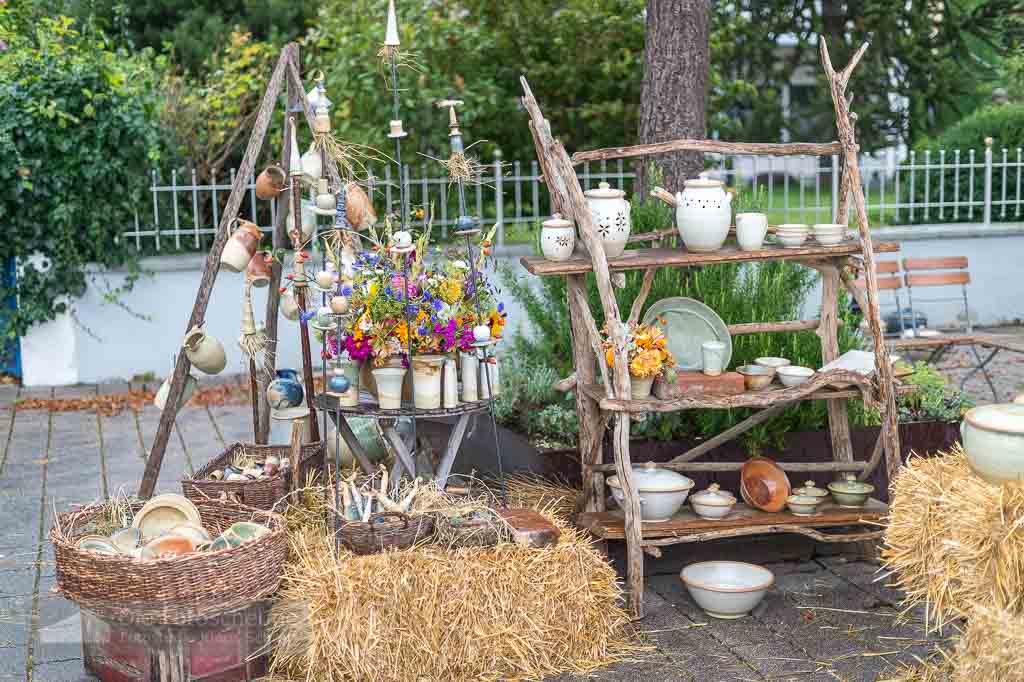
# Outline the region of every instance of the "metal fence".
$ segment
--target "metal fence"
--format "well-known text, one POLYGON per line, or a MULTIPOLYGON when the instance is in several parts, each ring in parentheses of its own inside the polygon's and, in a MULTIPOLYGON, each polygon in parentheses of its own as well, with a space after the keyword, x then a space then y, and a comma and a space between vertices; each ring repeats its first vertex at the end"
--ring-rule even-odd
MULTIPOLYGON (((861 170, 871 225, 901 225, 956 222, 988 225, 995 221, 1020 221, 1022 213, 1022 148, 993 150, 989 145, 980 150, 939 150, 902 154, 893 149, 881 154, 861 156, 861 170)), ((838 204, 839 157, 766 157, 708 154, 706 158, 709 173, 742 190, 758 187, 765 189, 771 222, 830 222, 838 204)), ((134 226, 122 235, 146 253, 204 250, 209 247, 235 177, 235 171, 200 185, 194 171, 184 174, 174 170, 166 178, 153 171, 151 184, 152 216, 136 214, 134 226)), ((468 209, 488 224, 497 224, 497 246, 532 241, 536 224, 550 214, 549 200, 536 162, 505 161, 498 157, 483 165, 478 181, 467 190, 468 209)), ((439 177, 436 166, 405 167, 404 181, 411 206, 424 209, 415 222, 424 227, 430 222, 443 240, 458 214, 457 196, 447 177, 439 177)), ((581 165, 578 175, 585 190, 603 181, 633 194, 636 176, 632 164, 621 160, 581 165)), ((370 168, 371 175, 366 185, 379 214, 398 207, 398 181, 389 165, 379 169, 370 168)), ((269 232, 274 221, 274 202, 257 201, 252 176, 240 213, 269 232)))

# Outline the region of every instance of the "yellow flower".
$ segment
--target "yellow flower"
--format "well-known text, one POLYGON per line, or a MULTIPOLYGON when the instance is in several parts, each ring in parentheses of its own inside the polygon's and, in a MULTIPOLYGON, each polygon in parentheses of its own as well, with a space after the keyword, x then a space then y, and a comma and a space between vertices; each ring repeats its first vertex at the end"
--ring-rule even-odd
POLYGON ((463 294, 463 287, 459 280, 452 278, 447 278, 440 283, 438 292, 441 299, 447 304, 452 305, 461 299, 463 294))
POLYGON ((662 368, 662 360, 661 353, 653 349, 639 352, 630 363, 630 371, 633 375, 641 378, 645 378, 654 376, 660 372, 662 368))

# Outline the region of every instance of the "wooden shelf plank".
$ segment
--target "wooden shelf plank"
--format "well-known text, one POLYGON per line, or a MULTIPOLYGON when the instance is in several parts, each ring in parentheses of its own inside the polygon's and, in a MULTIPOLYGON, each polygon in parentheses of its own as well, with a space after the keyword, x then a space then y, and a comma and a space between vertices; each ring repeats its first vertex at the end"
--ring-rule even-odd
MULTIPOLYGON (((830 501, 823 504, 818 513, 812 516, 798 516, 786 511, 771 513, 752 508, 742 502, 737 504, 728 516, 720 520, 710 520, 699 518, 688 505, 666 522, 642 522, 642 536, 645 540, 677 537, 713 531, 729 531, 739 529, 755 529, 759 527, 793 526, 815 528, 855 525, 870 522, 878 523, 888 512, 888 505, 870 498, 864 508, 856 509, 840 508, 830 501)), ((621 510, 581 513, 577 518, 577 525, 599 538, 609 540, 624 540, 624 520, 621 510)), ((769 530, 765 532, 780 532, 769 530)))
POLYGON ((682 151, 692 151, 712 153, 758 155, 773 156, 802 155, 826 156, 842 153, 842 148, 839 142, 819 143, 765 143, 733 142, 705 139, 679 139, 670 141, 630 146, 605 148, 574 153, 571 159, 574 165, 585 162, 661 154, 682 151))
MULTIPOLYGON (((789 249, 771 245, 757 251, 740 251, 736 246, 728 245, 713 253, 693 253, 680 248, 649 248, 628 250, 621 256, 608 261, 609 269, 614 272, 659 267, 690 267, 717 263, 768 260, 788 260, 814 258, 836 258, 862 254, 862 248, 859 239, 832 247, 826 247, 814 244, 798 248, 789 249)), ((590 256, 575 256, 563 262, 549 261, 542 257, 521 257, 521 263, 530 273, 541 276, 579 274, 593 271, 590 256)), ((875 253, 886 253, 899 251, 899 244, 894 242, 881 242, 874 245, 875 253)))

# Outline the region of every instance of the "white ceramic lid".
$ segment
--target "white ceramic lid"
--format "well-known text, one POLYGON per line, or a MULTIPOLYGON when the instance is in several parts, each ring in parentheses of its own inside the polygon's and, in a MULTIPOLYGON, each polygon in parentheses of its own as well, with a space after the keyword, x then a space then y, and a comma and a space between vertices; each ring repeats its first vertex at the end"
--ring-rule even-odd
MULTIPOLYGON (((638 492, 679 492, 691 489, 694 485, 694 481, 685 476, 670 470, 657 467, 656 463, 648 462, 642 465, 637 465, 632 468, 635 483, 638 492)), ((607 484, 612 487, 621 488, 617 476, 612 476, 607 480, 607 484)))
POLYGON ((974 427, 997 432, 1006 433, 1024 434, 1024 404, 1012 403, 986 405, 973 408, 965 414, 964 420, 974 427))
POLYGON ((794 495, 800 496, 821 497, 827 497, 829 492, 816 486, 814 480, 806 480, 802 487, 797 488, 792 491, 794 495))
POLYGON ((552 217, 542 222, 542 227, 547 228, 560 228, 571 227, 572 225, 571 221, 567 220, 559 213, 554 213, 552 217))
POLYGON ((692 502, 699 504, 713 506, 730 506, 736 503, 736 497, 727 491, 721 491, 718 483, 711 483, 708 488, 699 492, 694 494, 691 498, 692 502))
POLYGON ((724 187, 725 183, 722 181, 709 178, 706 173, 700 173, 698 177, 699 178, 686 180, 683 185, 687 188, 717 188, 724 187))
POLYGON ((625 191, 617 189, 612 189, 608 182, 600 182, 598 188, 585 191, 585 196, 588 198, 595 198, 606 199, 621 198, 625 196, 625 191))

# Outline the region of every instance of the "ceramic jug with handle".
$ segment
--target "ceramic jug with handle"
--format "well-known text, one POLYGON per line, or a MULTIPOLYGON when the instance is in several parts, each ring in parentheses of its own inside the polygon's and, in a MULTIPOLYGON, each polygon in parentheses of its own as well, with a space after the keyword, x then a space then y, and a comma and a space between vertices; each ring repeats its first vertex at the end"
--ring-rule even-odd
POLYGON ((685 181, 685 189, 676 195, 676 209, 677 227, 686 250, 699 253, 715 252, 722 248, 728 236, 732 215, 731 203, 732 195, 725 191, 724 182, 708 178, 703 172, 699 178, 685 181))

